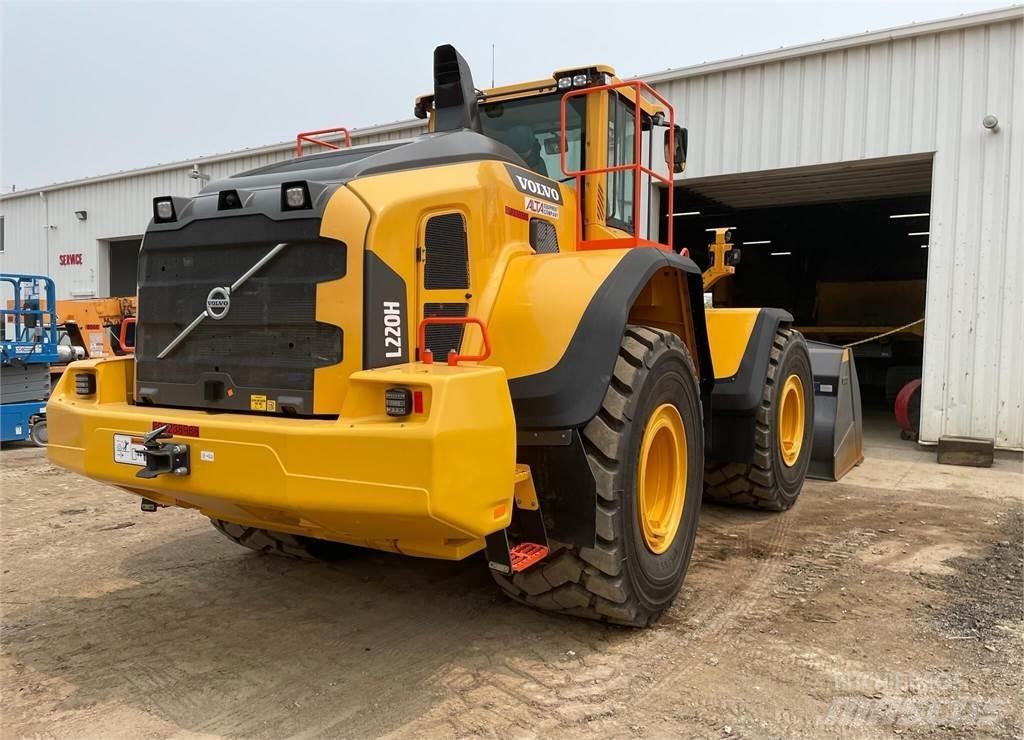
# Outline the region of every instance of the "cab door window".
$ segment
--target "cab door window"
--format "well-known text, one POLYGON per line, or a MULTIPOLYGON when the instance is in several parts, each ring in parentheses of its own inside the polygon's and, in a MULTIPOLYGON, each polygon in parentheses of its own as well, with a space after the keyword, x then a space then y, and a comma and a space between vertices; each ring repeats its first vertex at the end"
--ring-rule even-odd
MULTIPOLYGON (((616 166, 635 163, 635 112, 633 103, 624 99, 621 95, 615 92, 610 92, 608 130, 608 166, 616 166)), ((635 170, 626 170, 607 173, 606 222, 608 226, 634 234, 633 211, 635 170)))

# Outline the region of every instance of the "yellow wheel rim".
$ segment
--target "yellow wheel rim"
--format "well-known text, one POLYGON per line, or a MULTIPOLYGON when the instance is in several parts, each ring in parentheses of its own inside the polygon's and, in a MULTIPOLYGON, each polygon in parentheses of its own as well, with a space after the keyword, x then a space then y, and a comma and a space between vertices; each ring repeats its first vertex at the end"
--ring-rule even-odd
POLYGON ((788 467, 795 465, 799 457, 803 442, 805 427, 805 412, 804 389, 801 379, 795 374, 791 374, 786 380, 783 387, 778 418, 778 440, 780 451, 784 464, 788 467))
POLYGON ((687 476, 687 443, 682 419, 676 407, 668 402, 657 407, 649 418, 640 448, 638 479, 638 512, 643 536, 648 549, 657 554, 664 553, 672 544, 681 521, 684 507, 687 476))

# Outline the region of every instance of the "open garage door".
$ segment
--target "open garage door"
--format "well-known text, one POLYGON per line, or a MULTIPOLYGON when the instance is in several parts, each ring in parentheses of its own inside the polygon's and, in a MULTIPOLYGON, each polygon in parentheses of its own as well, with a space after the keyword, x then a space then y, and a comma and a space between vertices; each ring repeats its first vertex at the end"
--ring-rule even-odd
POLYGON ((109 295, 115 297, 134 296, 137 292, 137 277, 139 252, 141 245, 141 238, 130 238, 109 242, 109 295))
MULTIPOLYGON (((707 266, 710 229, 734 226, 734 241, 742 253, 735 275, 715 285, 713 300, 717 306, 770 306, 788 309, 807 338, 854 347, 868 434, 899 435, 894 408, 900 389, 921 376, 932 165, 932 154, 925 154, 682 180, 675 197, 675 247, 687 249, 700 266, 707 266), (878 336, 908 324, 913 325, 886 336, 878 336)), ((918 432, 919 416, 911 398, 909 411, 913 433, 918 432)))

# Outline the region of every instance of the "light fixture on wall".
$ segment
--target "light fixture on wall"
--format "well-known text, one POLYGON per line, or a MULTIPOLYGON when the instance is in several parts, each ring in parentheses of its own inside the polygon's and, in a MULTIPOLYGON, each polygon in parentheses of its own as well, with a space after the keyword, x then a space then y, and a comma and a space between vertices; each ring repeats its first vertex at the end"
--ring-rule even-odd
POLYGON ((83 221, 87 220, 88 214, 87 210, 77 210, 74 212, 76 217, 79 221, 83 221))

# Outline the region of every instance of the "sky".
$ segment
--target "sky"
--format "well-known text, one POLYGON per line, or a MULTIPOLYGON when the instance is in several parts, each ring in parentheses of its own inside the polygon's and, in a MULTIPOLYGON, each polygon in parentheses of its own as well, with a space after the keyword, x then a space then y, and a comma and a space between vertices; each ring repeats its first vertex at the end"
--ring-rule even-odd
POLYGON ((470 62, 478 88, 490 86, 492 43, 494 47, 494 81, 499 84, 546 77, 555 69, 598 62, 613 65, 621 78, 793 45, 1006 6, 1009 2, 627 2, 416 2, 70 2, 0 0, 0 192, 31 187, 290 140, 298 131, 344 125, 351 128, 411 119, 414 97, 431 90, 432 48, 452 42, 470 62))

